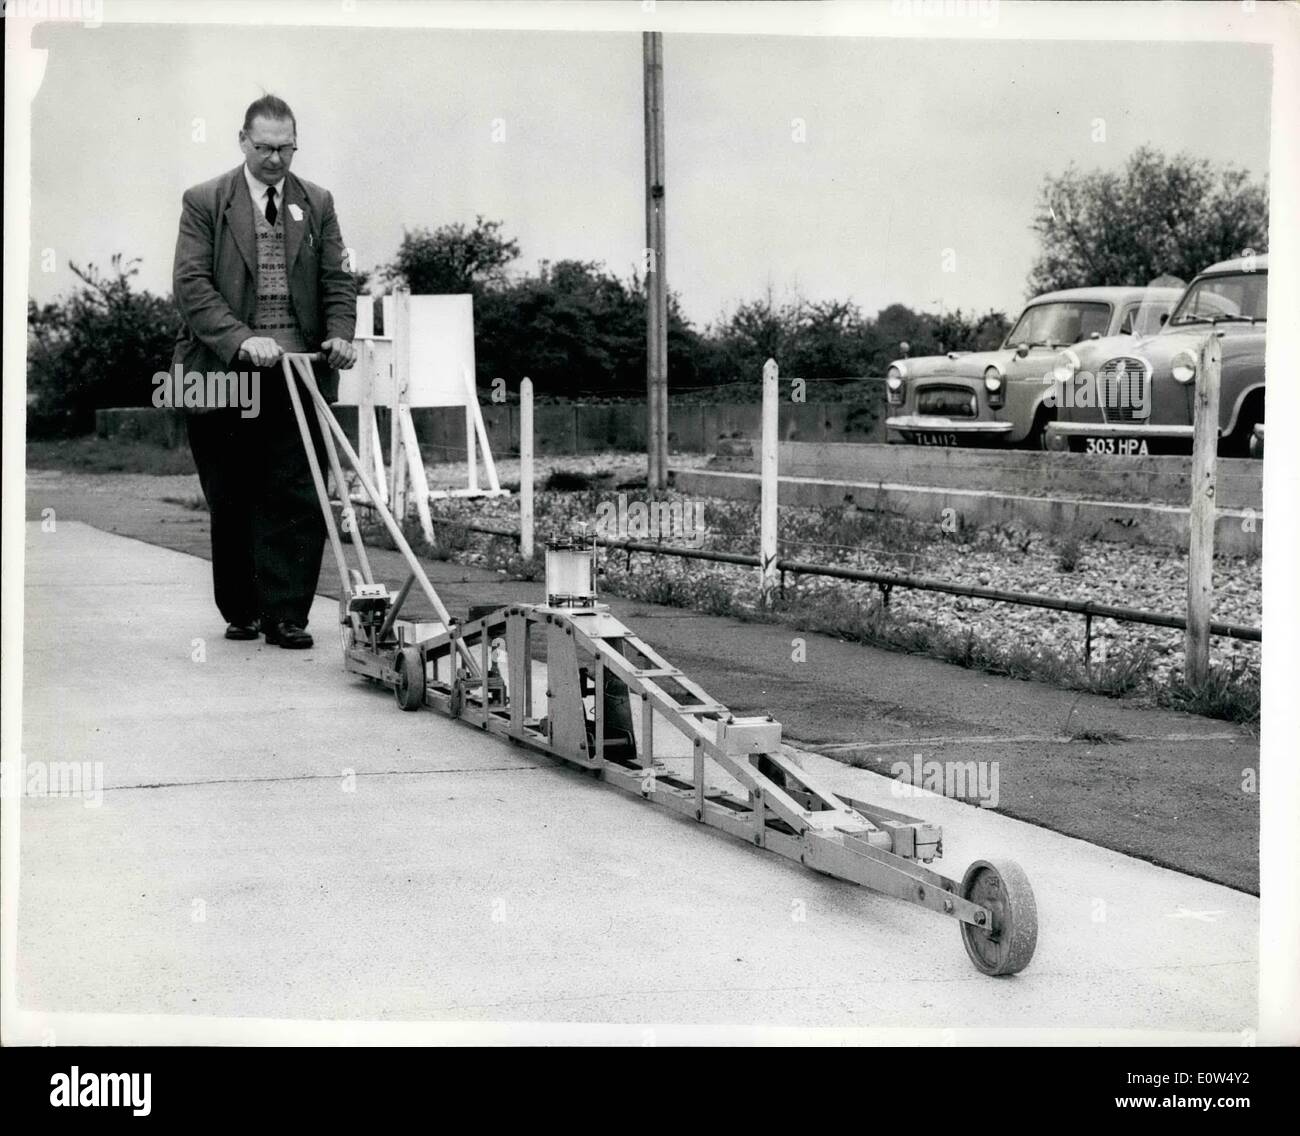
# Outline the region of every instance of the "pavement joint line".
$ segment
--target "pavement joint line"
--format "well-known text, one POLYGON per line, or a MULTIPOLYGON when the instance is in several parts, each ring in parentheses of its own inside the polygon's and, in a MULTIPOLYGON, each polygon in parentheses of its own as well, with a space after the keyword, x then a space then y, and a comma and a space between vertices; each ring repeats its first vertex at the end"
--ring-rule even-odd
POLYGON ((876 742, 854 742, 827 744, 800 742, 822 753, 835 751, 898 748, 916 746, 1009 744, 1014 743, 1075 744, 1123 744, 1129 742, 1157 741, 1178 742, 1229 740, 1240 740, 1243 734, 1222 732, 1205 734, 1184 734, 1123 735, 1101 742, 1065 735, 989 735, 962 737, 929 737, 876 742))
MULTIPOLYGON (((308 774, 274 777, 249 777, 104 786, 103 792, 161 789, 179 787, 200 787, 216 785, 228 785, 306 781, 336 781, 342 773, 327 774, 308 774)), ((417 769, 413 770, 386 770, 362 772, 352 771, 357 778, 370 777, 409 776, 432 774, 482 773, 501 772, 528 772, 540 770, 542 766, 523 765, 498 767, 417 769)))

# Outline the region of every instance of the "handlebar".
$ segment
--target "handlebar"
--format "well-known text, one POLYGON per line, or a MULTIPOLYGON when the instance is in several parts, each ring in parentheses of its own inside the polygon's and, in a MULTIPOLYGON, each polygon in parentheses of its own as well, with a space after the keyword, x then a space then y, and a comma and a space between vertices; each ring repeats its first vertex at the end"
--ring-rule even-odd
MULTIPOLYGON (((283 352, 280 358, 288 357, 294 357, 303 359, 312 364, 323 363, 326 361, 326 353, 318 351, 309 353, 299 352, 283 352)), ((241 348, 238 354, 238 358, 242 361, 251 361, 250 356, 241 348)), ((278 363, 280 359, 275 360, 278 363)))

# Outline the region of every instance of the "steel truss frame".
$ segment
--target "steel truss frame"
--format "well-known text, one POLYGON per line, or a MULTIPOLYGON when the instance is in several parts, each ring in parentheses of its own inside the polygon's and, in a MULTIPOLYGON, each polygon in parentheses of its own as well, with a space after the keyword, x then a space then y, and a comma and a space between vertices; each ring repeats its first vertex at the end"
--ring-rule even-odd
POLYGON ((337 565, 345 669, 391 688, 406 711, 425 707, 585 770, 620 790, 819 871, 955 919, 973 964, 988 975, 1020 972, 1033 957, 1037 936, 1036 904, 1028 880, 1014 860, 975 861, 960 883, 924 866, 942 854, 942 831, 937 825, 837 793, 781 750, 781 726, 770 717, 737 717, 610 614, 607 606, 563 607, 512 603, 460 622, 450 615, 313 380, 310 355, 291 354, 284 357, 284 373, 337 565), (339 456, 340 449, 411 571, 396 594, 375 581, 348 496, 339 456), (360 568, 349 569, 298 391, 300 382, 315 411, 360 568), (415 641, 415 626, 397 618, 416 583, 438 615, 443 630, 415 641), (655 754, 657 722, 688 741, 690 753, 679 762, 655 754), (546 657, 545 709, 534 693, 533 655, 543 643, 546 657), (713 784, 720 770, 731 785, 713 784), (632 716, 639 711, 639 738, 632 716))

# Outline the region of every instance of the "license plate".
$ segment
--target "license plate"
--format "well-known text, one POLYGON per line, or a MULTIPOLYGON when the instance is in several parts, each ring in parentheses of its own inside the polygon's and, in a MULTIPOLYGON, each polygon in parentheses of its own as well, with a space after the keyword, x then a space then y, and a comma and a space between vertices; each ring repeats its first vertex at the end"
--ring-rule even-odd
POLYGON ((936 446, 957 446, 957 436, 955 432, 914 432, 912 438, 913 444, 936 446))
POLYGON ((1085 453, 1092 453, 1125 456, 1140 456, 1149 454, 1147 440, 1142 438, 1108 437, 1088 437, 1085 441, 1085 453))

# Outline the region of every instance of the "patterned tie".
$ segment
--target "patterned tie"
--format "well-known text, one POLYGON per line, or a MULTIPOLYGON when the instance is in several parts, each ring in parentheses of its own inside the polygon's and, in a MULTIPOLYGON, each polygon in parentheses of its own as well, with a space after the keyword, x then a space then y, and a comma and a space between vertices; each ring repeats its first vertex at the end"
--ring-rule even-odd
POLYGON ((265 213, 265 218, 269 226, 274 226, 278 213, 275 201, 276 191, 275 186, 269 186, 267 190, 267 203, 265 213))

